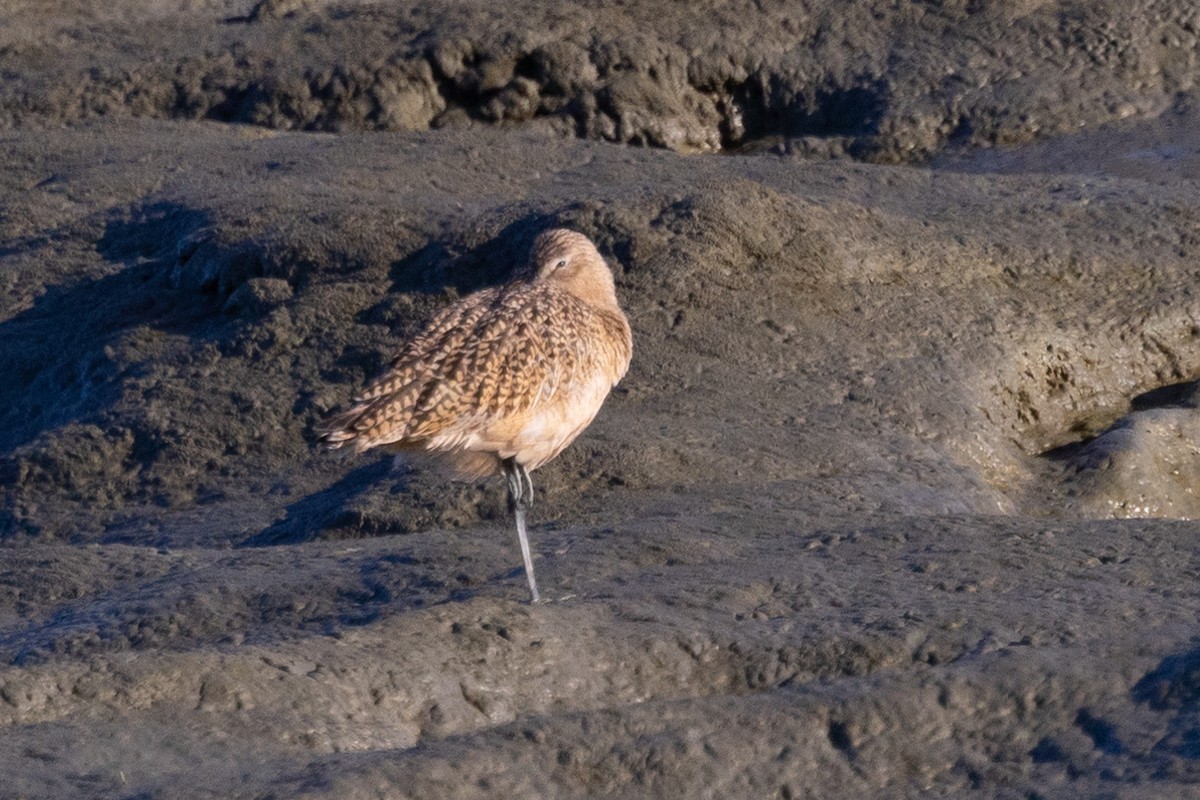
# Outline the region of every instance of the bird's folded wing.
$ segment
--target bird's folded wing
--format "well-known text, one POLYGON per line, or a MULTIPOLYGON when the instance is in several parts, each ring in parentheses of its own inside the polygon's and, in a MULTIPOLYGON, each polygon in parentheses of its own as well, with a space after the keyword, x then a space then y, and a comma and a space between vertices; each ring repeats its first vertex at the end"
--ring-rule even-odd
POLYGON ((573 384, 588 380, 598 354, 589 344, 601 332, 594 314, 574 297, 542 287, 529 287, 523 291, 478 293, 443 311, 428 328, 402 348, 387 371, 370 384, 347 411, 330 418, 318 431, 333 447, 352 442, 358 451, 378 445, 420 441, 458 431, 467 436, 471 429, 515 416, 569 393, 573 384))
POLYGON ((431 372, 413 408, 413 422, 409 435, 414 438, 428 438, 455 429, 465 432, 517 417, 537 407, 561 398, 573 383, 583 379, 586 365, 580 344, 590 317, 586 308, 568 295, 546 291, 527 291, 501 299, 495 313, 481 319, 470 336, 464 338, 460 346, 447 353, 436 370, 431 372), (568 316, 574 324, 564 324, 568 316))

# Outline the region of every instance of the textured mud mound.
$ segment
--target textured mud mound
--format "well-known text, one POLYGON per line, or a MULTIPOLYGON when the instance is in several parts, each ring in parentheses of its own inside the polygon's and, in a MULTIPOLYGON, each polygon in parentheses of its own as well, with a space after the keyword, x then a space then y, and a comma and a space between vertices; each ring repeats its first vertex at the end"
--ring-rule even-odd
POLYGON ((964 793, 987 797, 1176 796, 1200 786, 1197 524, 1199 514, 1200 240, 1200 128, 1189 102, 1197 21, 1183 4, 846 4, 804 7, 483 6, 261 1, 7 7, 0 15, 0 161, 0 793, 12 797, 898 797, 964 793), (529 606, 500 484, 462 485, 382 458, 341 459, 314 449, 312 425, 347 401, 421 323, 456 296, 506 279, 536 232, 559 224, 587 233, 609 259, 636 338, 632 369, 583 438, 537 473, 531 539, 547 605, 529 606), (957 144, 1006 142, 1082 126, 1019 151, 940 153, 933 169, 795 157, 828 154, 906 162, 957 144), (685 156, 668 150, 737 149, 736 157, 685 156))
POLYGON ((1195 783, 1193 528, 1188 522, 1080 522, 1082 517, 1193 516, 1195 389, 1200 367, 1191 247, 1198 225, 1193 185, 1034 175, 1007 178, 760 157, 701 159, 516 133, 268 135, 213 125, 140 122, 5 139, 8 191, 3 370, 19 379, 3 388, 6 563, 0 582, 2 757, 18 793, 170 796, 202 784, 210 796, 368 796, 382 785, 401 796, 871 794, 977 787, 991 793, 1137 791, 1195 783), (534 545, 551 606, 526 609, 499 485, 455 485, 375 459, 347 462, 314 452, 310 424, 346 400, 407 333, 453 295, 503 279, 534 233, 554 223, 586 231, 612 259, 637 340, 633 370, 583 440, 539 473, 534 545))
POLYGON ((1199 780, 1192 733, 1197 721, 1195 630, 1193 531, 1179 523, 1147 522, 1049 527, 1018 520, 876 516, 814 523, 808 510, 720 512, 703 498, 690 498, 686 507, 662 505, 658 517, 606 529, 573 527, 540 535, 542 578, 573 597, 537 608, 515 604, 496 573, 505 563, 492 531, 372 539, 355 548, 317 544, 246 552, 39 548, 16 555, 2 580, 5 621, 0 641, 10 666, 0 672, 0 753, 15 796, 198 796, 403 797, 805 795, 978 791, 986 796, 1102 794, 1132 797, 1185 788, 1199 780), (456 564, 450 595, 443 577, 447 564, 456 564))
POLYGON ((1194 58, 1200 22, 1192 2, 1001 2, 901 3, 885 9, 872 2, 658 4, 517 2, 498 9, 489 3, 253 2, 159 3, 57 3, 59 14, 47 14, 41 4, 16 7, 0 15, 6 78, 0 92, 0 119, 10 125, 41 124, 114 114, 219 120, 303 130, 415 130, 476 125, 535 125, 569 135, 685 151, 711 151, 782 140, 784 150, 821 156, 844 155, 891 162, 923 158, 950 145, 1013 143, 1136 115, 1156 115, 1195 89, 1200 67, 1194 58))
MULTIPOLYGON (((12 294, 2 369, 19 378, 3 388, 5 493, 10 531, 141 542, 147 509, 203 513, 256 496, 255 518, 209 536, 266 543, 466 524, 503 515, 498 500, 474 487, 443 488, 441 479, 314 459, 307 431, 378 369, 388 353, 453 293, 502 280, 536 231, 554 223, 574 226, 593 236, 613 259, 636 332, 638 360, 592 435, 540 478, 549 490, 600 505, 608 493, 791 481, 822 502, 855 497, 870 509, 1142 515, 1146 505, 1135 485, 1092 480, 1103 459, 1076 459, 1077 475, 1063 484, 1044 480, 1057 466, 1038 455, 1095 436, 1129 412, 1136 397, 1153 407, 1157 390, 1200 377, 1200 332, 1188 242, 1200 226, 1190 188, 1034 177, 991 181, 966 175, 809 165, 772 158, 693 160, 545 139, 478 135, 312 139, 297 135, 244 139, 202 126, 177 139, 158 125, 124 127, 124 157, 91 169, 112 194, 106 206, 26 238, 9 254, 12 294), (71 277, 41 289, 54 269, 71 270, 71 277), (149 174, 188 165, 146 189, 149 174), (483 160, 510 167, 482 176, 483 160), (205 167, 220 149, 220 168, 205 167)), ((1191 473, 1171 455, 1141 476, 1184 503, 1174 510, 1160 497, 1152 515, 1190 516, 1191 473)), ((27 179, 70 167, 71 154, 43 152, 13 139, 9 161, 26 164, 27 179)), ((21 199, 35 206, 66 190, 52 180, 21 199)), ((167 526, 157 541, 195 544, 196 530, 175 536, 167 526)), ((99 128, 77 139, 104 139, 99 128)))

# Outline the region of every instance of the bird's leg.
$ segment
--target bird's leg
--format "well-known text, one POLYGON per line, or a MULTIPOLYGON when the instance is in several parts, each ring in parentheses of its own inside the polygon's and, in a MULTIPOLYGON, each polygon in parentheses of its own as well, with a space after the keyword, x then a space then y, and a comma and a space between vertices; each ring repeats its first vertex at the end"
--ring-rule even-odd
POLYGON ((508 505, 515 518, 519 542, 533 603, 540 602, 525 523, 525 511, 532 506, 533 496, 533 486, 527 470, 513 458, 507 458, 502 463, 508 487, 508 505))

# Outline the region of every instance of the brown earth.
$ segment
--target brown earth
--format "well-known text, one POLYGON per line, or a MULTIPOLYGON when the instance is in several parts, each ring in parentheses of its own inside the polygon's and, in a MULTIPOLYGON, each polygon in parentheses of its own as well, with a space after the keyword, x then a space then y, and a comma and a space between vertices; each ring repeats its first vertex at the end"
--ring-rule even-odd
POLYGON ((0 12, 0 289, 0 797, 892 797, 972 792, 986 797, 1185 796, 1200 784, 1198 474, 1200 120, 1191 95, 1199 18, 1189 3, 875 3, 697 6, 489 4, 162 2, 11 4, 0 12), (313 448, 312 424, 349 398, 420 323, 454 296, 504 279, 534 234, 554 224, 583 230, 611 260, 636 335, 633 367, 586 435, 538 473, 532 540, 547 604, 529 607, 499 483, 463 486, 377 458, 343 461, 313 448), (1018 150, 974 147, 1031 140, 1018 150))
POLYGON ((924 158, 950 145, 1009 144, 1140 115, 1157 115, 1195 90, 1200 73, 1200 7, 1186 0, 1061 2, 1050 0, 828 0, 680 3, 511 0, 500 6, 479 0, 431 3, 316 0, 64 0, 27 2, 7 3, 0 35, 6 78, 0 85, 0 124, 22 126, 116 116, 210 119, 297 130, 346 131, 529 126, 592 139, 666 147, 683 152, 769 146, 899 163, 924 158))

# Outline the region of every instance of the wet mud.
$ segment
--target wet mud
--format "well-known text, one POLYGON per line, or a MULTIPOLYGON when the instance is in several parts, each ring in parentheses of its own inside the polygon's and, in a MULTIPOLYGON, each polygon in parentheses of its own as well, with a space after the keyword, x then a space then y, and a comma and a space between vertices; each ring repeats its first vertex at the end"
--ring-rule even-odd
POLYGON ((1200 784, 1197 382, 1200 378, 1200 198, 1194 101, 1196 12, 1186 3, 822 4, 656 10, 645 4, 512 6, 234 1, 138 4, 57 3, 55 15, 16 5, 0 13, 0 298, 0 797, 899 797, 971 792, 986 797, 1183 796, 1200 784), (538 472, 530 533, 545 604, 530 606, 501 483, 465 484, 384 457, 338 458, 315 447, 314 423, 345 403, 428 316, 462 294, 506 279, 537 232, 558 225, 587 233, 610 261, 635 334, 632 368, 584 436, 538 472))

